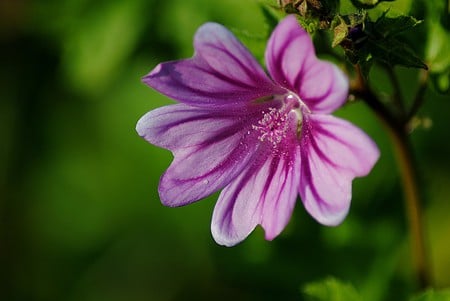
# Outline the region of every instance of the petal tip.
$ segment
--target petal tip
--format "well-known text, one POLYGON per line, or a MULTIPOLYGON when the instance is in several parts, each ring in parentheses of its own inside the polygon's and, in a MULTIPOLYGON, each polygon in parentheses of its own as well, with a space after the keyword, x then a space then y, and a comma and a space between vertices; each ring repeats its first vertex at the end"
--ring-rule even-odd
POLYGON ((348 215, 350 207, 350 199, 346 205, 333 208, 328 208, 328 210, 310 210, 306 209, 309 213, 316 221, 325 226, 335 227, 342 223, 348 215))
POLYGON ((279 233, 268 231, 266 229, 265 233, 265 237, 264 235, 265 240, 270 241, 274 240, 280 233, 278 232, 279 233))
POLYGON ((213 238, 216 243, 222 246, 228 247, 232 247, 238 244, 244 240, 246 238, 238 238, 237 236, 231 235, 226 235, 221 231, 219 226, 212 222, 211 227, 211 233, 213 238))
POLYGON ((140 137, 145 137, 145 131, 144 120, 143 120, 145 115, 144 115, 137 121, 135 129, 137 133, 140 137))
POLYGON ((156 75, 158 73, 162 70, 162 64, 158 64, 148 75, 144 77, 144 78, 156 75))
POLYGON ((187 195, 181 191, 176 190, 177 184, 175 180, 168 178, 168 172, 166 171, 161 177, 159 182, 158 191, 160 198, 161 202, 164 206, 171 207, 180 207, 188 204, 194 202, 187 198, 189 195, 187 195))

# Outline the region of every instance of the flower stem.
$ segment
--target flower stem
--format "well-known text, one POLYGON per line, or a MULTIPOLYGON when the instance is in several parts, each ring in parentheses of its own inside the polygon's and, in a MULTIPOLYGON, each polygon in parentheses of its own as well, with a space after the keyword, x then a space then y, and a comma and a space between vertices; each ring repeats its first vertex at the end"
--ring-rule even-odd
POLYGON ((413 261, 414 272, 417 278, 420 288, 425 289, 431 285, 428 257, 425 245, 424 230, 422 215, 417 169, 415 167, 412 149, 406 131, 397 129, 391 129, 391 138, 393 142, 397 160, 399 166, 403 187, 406 209, 406 213, 408 218, 413 261))
POLYGON ((420 195, 418 183, 418 174, 414 164, 413 153, 408 136, 407 127, 404 120, 398 120, 392 112, 378 98, 364 79, 361 73, 359 66, 356 69, 358 77, 356 81, 351 88, 351 92, 357 97, 363 100, 378 116, 383 122, 388 130, 393 143, 397 161, 400 172, 404 194, 412 250, 413 268, 416 278, 421 289, 427 288, 431 285, 430 270, 425 242, 422 218, 420 195))

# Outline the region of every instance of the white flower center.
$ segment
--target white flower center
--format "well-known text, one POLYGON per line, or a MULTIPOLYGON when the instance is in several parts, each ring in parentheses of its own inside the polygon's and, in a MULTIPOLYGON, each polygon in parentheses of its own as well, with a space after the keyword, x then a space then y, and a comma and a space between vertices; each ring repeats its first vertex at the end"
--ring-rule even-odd
POLYGON ((297 125, 296 135, 300 135, 303 119, 302 108, 307 110, 307 108, 296 94, 290 92, 283 95, 276 95, 273 99, 281 101, 282 105, 280 108, 269 108, 268 111, 262 111, 263 118, 258 121, 258 124, 252 125, 252 129, 259 131, 258 139, 261 141, 269 141, 275 148, 287 135, 289 130, 290 124, 289 120, 294 121, 289 116, 291 112, 295 113, 297 125))

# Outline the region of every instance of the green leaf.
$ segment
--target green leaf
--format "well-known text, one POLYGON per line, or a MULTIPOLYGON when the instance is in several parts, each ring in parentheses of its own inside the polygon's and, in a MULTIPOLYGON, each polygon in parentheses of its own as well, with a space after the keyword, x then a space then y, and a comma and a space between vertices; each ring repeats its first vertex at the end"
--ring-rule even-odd
POLYGON ((352 4, 359 9, 368 9, 373 8, 382 2, 391 2, 396 0, 351 0, 352 4))
POLYGON ((397 35, 406 31, 410 30, 422 22, 421 20, 418 20, 411 16, 402 15, 395 17, 387 17, 388 11, 385 11, 376 21, 373 26, 373 30, 378 34, 385 38, 393 37, 397 35))
POLYGON ((362 301, 361 297, 354 287, 351 284, 345 283, 333 277, 329 277, 322 281, 306 284, 303 288, 303 292, 307 299, 313 301, 362 301))
POLYGON ((396 39, 390 38, 392 39, 373 40, 369 39, 367 46, 365 46, 369 48, 373 58, 390 66, 400 65, 405 67, 416 68, 428 69, 427 65, 421 60, 407 44, 403 43, 396 39))
POLYGON ((410 301, 450 301, 450 289, 445 289, 447 290, 438 291, 430 290, 422 294, 412 298, 410 301))
POLYGON ((348 37, 343 43, 347 56, 351 62, 360 64, 364 75, 368 76, 373 61, 377 61, 390 66, 400 65, 406 67, 429 69, 421 58, 417 56, 412 48, 400 40, 400 34, 412 29, 422 22, 412 17, 408 16, 387 17, 388 11, 386 11, 374 22, 365 17, 362 24, 354 26, 350 26, 348 37))

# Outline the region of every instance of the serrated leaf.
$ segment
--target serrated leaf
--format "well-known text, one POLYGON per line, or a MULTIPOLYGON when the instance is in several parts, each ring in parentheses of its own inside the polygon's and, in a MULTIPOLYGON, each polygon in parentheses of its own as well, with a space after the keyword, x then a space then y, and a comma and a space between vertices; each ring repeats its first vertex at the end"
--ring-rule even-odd
POLYGON ((418 20, 411 16, 402 15, 395 17, 387 17, 388 10, 383 15, 379 17, 373 26, 373 30, 379 35, 385 38, 393 37, 399 34, 409 30, 413 28, 423 22, 420 20, 418 20))
POLYGON ((428 69, 427 65, 417 56, 412 48, 398 39, 398 35, 417 26, 421 22, 410 16, 387 17, 388 10, 384 13, 375 23, 367 19, 364 24, 364 30, 362 33, 364 39, 360 39, 357 41, 353 39, 354 47, 350 50, 353 57, 361 66, 366 77, 368 74, 373 60, 383 63, 390 66, 400 65, 406 67, 419 68, 428 69))
POLYGON ((396 0, 351 0, 352 4, 357 8, 362 9, 368 9, 376 7, 379 3, 384 2, 391 2, 396 0))
POLYGON ((430 290, 418 296, 412 298, 410 301, 450 301, 450 289, 446 289, 448 290, 438 291, 430 290))
POLYGON ((303 292, 307 299, 313 301, 362 301, 361 297, 354 287, 350 283, 345 283, 335 278, 331 277, 322 281, 310 283, 303 287, 303 292))
POLYGON ((373 40, 369 39, 367 47, 369 48, 373 58, 386 64, 390 66, 400 65, 406 67, 428 69, 427 65, 420 59, 408 45, 401 42, 396 39, 390 38, 392 39, 373 40))

